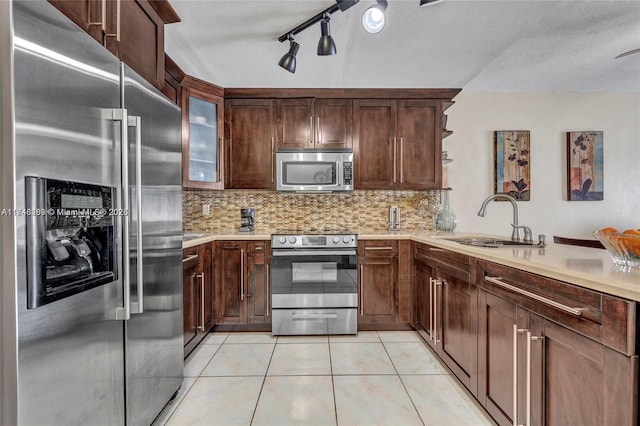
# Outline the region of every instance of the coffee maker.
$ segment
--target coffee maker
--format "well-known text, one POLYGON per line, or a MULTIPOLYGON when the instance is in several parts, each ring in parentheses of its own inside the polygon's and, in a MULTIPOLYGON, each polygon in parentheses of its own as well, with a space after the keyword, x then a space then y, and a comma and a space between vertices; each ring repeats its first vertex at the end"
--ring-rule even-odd
POLYGON ((241 217, 240 221, 240 225, 239 232, 250 232, 255 230, 255 213, 253 208, 244 208, 240 210, 240 215, 241 217))

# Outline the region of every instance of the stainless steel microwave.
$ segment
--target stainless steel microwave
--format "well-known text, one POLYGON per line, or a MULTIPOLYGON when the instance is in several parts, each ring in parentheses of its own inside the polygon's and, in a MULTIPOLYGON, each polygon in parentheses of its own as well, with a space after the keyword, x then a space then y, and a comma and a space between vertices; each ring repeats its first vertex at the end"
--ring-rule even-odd
POLYGON ((284 149, 276 151, 277 166, 277 191, 320 192, 353 191, 353 151, 349 149, 315 150, 303 150, 284 149))

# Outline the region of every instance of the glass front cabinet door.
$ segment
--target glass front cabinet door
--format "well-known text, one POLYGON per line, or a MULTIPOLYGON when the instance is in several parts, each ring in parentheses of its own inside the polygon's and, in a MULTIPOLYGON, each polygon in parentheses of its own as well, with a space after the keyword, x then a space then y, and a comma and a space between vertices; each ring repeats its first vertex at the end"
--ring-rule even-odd
POLYGON ((222 150, 223 120, 223 98, 195 89, 185 87, 182 92, 183 136, 182 150, 183 160, 183 187, 217 189, 223 189, 222 150))

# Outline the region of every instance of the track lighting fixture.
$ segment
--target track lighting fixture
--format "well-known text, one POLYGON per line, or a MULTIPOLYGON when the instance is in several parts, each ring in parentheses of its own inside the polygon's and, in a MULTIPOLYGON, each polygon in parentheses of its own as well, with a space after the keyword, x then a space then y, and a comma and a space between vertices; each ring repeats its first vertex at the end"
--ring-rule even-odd
POLYGON ((299 49, 300 45, 296 42, 291 34, 289 34, 288 38, 290 42, 290 46, 289 50, 279 61, 278 65, 285 69, 291 73, 295 73, 296 67, 296 55, 299 49))
POLYGON ((368 33, 373 34, 379 33, 384 27, 386 19, 385 15, 385 11, 387 7, 387 0, 377 0, 377 3, 364 11, 362 18, 362 23, 363 27, 368 33))
POLYGON ((335 43, 330 34, 330 15, 338 11, 345 11, 358 3, 359 0, 336 0, 336 3, 315 15, 306 21, 279 37, 278 41, 283 42, 290 39, 290 49, 288 53, 279 60, 279 65, 291 72, 295 72, 295 56, 299 48, 299 44, 293 41, 293 37, 304 30, 319 22, 321 23, 321 37, 319 41, 317 51, 318 55, 332 55, 336 53, 336 48, 335 43))
POLYGON ((330 15, 327 13, 325 13, 321 22, 321 37, 318 43, 317 54, 321 56, 332 55, 336 54, 337 50, 333 39, 330 33, 330 15))

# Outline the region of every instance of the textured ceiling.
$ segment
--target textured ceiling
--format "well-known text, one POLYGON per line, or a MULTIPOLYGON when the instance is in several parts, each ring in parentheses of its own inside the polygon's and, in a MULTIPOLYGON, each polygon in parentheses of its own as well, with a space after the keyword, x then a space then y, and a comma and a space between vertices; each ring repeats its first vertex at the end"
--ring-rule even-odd
POLYGON ((448 0, 434 5, 419 7, 419 0, 390 0, 387 12, 387 25, 380 34, 372 35, 365 32, 360 23, 363 11, 376 2, 363 0, 345 12, 336 11, 331 20, 331 32, 337 46, 337 55, 322 57, 315 55, 321 27, 317 24, 299 34, 296 39, 300 44, 295 75, 277 66, 278 59, 288 50, 288 43, 277 42, 278 37, 336 2, 312 0, 285 1, 265 0, 171 0, 182 21, 165 27, 165 48, 168 55, 188 74, 224 87, 375 88, 461 88, 469 90, 601 91, 640 91, 640 53, 614 60, 617 55, 640 47, 640 0, 624 1, 578 1, 448 0))

